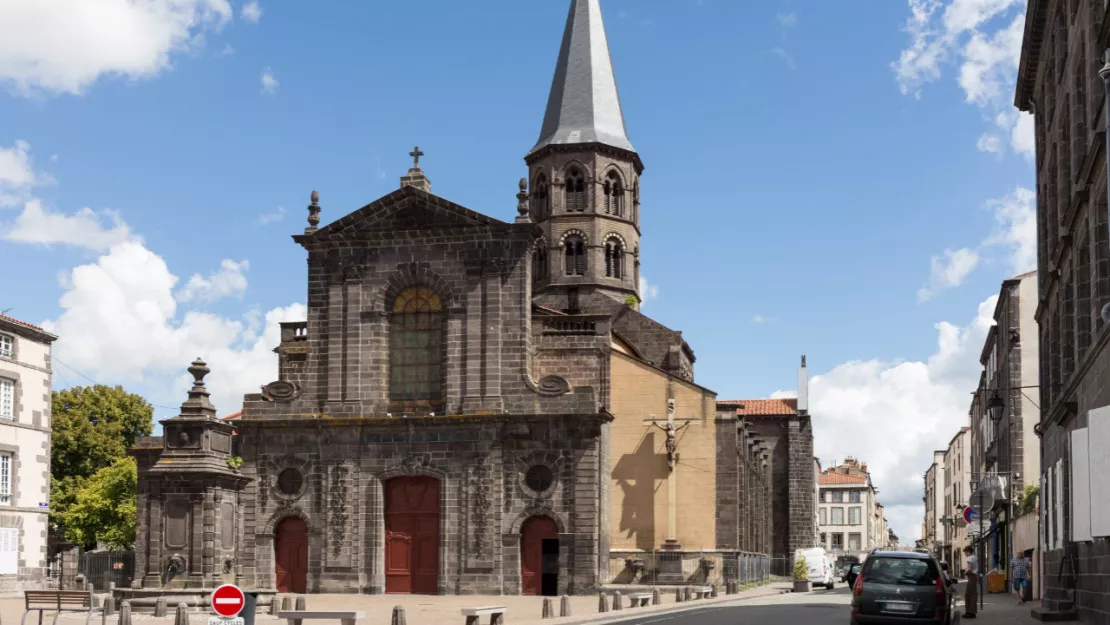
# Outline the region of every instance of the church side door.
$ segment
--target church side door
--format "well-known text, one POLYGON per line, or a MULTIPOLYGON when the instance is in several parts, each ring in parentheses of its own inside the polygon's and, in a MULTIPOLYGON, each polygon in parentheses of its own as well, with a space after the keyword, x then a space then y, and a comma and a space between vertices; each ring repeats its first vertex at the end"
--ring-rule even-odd
POLYGON ((307 526, 301 518, 289 517, 280 522, 275 531, 275 584, 278 592, 306 593, 308 551, 307 526))
POLYGON ((439 555, 439 482, 435 478, 424 476, 407 476, 390 479, 385 486, 385 563, 386 593, 438 594, 439 555))
MULTIPOLYGON (((521 544, 520 549, 522 588, 522 594, 527 595, 556 594, 543 592, 544 556, 545 541, 557 540, 557 526, 551 518, 544 516, 535 516, 526 520, 521 528, 521 544)), ((557 560, 555 574, 557 575, 557 560)))

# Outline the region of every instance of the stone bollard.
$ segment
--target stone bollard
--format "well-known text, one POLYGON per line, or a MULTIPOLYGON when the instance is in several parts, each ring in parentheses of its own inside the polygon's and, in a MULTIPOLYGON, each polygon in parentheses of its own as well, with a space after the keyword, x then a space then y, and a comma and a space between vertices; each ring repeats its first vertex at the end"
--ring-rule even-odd
POLYGON ((571 616, 571 611, 570 600, 569 596, 565 595, 561 597, 560 604, 560 617, 567 617, 571 616))
POLYGON ((293 598, 289 596, 283 596, 281 604, 281 608, 283 612, 287 611, 291 611, 293 608, 293 598))
POLYGON ((693 589, 687 585, 684 590, 684 601, 690 601, 694 599, 693 589))
POLYGON ((270 611, 270 615, 277 617, 277 616, 281 610, 282 604, 282 600, 280 596, 275 594, 275 596, 271 598, 270 611))
POLYGON ((392 612, 391 625, 406 625, 406 620, 405 611, 402 605, 395 605, 392 612))
POLYGON ((156 601, 154 615, 156 617, 163 617, 167 616, 168 612, 168 608, 167 601, 166 597, 159 597, 156 601))
MULTIPOLYGON (((298 595, 295 600, 295 611, 306 611, 306 599, 304 596, 298 595)), ((302 625, 302 619, 292 619, 292 625, 302 625)))
POLYGON ((660 590, 657 588, 653 589, 652 596, 652 605, 661 605, 661 595, 660 590))
POLYGON ((607 601, 605 593, 599 593, 599 604, 598 613, 607 613, 609 610, 607 601))
POLYGON ((132 615, 131 604, 129 600, 124 600, 121 604, 118 621, 118 625, 132 625, 132 615))
POLYGON ((612 610, 617 611, 622 610, 623 607, 622 602, 622 597, 621 593, 613 593, 612 600, 612 610))
POLYGON ((186 603, 182 602, 177 605, 175 613, 174 625, 189 625, 188 607, 186 603))
POLYGON ((683 602, 684 598, 683 592, 681 588, 676 588, 675 593, 675 603, 679 603, 683 602))
POLYGON ((107 595, 102 602, 102 609, 103 619, 115 615, 116 609, 115 599, 113 595, 107 595))
POLYGON ((712 598, 717 598, 718 596, 718 589, 717 585, 713 585, 712 587, 711 585, 710 596, 712 598))
POLYGON ((553 607, 551 601, 549 597, 544 597, 542 605, 542 619, 550 619, 554 618, 553 607))

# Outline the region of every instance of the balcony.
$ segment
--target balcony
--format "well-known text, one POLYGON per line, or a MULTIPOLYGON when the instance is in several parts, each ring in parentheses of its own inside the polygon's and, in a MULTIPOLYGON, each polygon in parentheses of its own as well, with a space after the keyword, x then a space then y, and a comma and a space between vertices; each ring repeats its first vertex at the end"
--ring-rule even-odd
POLYGON ((281 342, 284 343, 307 340, 308 330, 308 326, 307 321, 301 321, 297 322, 282 322, 279 324, 281 329, 281 342))

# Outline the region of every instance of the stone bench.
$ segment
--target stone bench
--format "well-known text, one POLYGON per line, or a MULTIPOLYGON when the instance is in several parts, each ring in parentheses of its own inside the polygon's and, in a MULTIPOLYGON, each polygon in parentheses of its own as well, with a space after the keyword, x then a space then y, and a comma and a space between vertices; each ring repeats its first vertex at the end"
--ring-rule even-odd
POLYGON ((695 586, 692 590, 696 599, 706 599, 710 597, 712 592, 712 588, 708 586, 695 586))
POLYGON ((59 616, 64 612, 77 612, 86 614, 86 625, 90 624, 93 614, 102 612, 102 608, 97 606, 92 591, 38 590, 25 591, 25 611, 21 620, 21 625, 24 625, 27 616, 34 611, 38 611, 38 624, 42 625, 43 613, 49 611, 54 613, 52 624, 56 624, 59 616))
POLYGON ((342 625, 355 625, 356 620, 365 618, 365 612, 361 611, 320 611, 314 610, 288 611, 282 610, 277 613, 277 618, 287 620, 289 625, 298 625, 304 620, 337 620, 341 621, 342 625))
POLYGON ((645 607, 651 605, 652 597, 653 597, 652 593, 634 593, 626 595, 630 601, 630 607, 645 607))
POLYGON ((466 616, 466 625, 479 625, 481 616, 490 616, 490 625, 503 625, 504 621, 504 615, 507 611, 506 606, 482 606, 484 607, 466 608, 460 609, 461 615, 466 616))

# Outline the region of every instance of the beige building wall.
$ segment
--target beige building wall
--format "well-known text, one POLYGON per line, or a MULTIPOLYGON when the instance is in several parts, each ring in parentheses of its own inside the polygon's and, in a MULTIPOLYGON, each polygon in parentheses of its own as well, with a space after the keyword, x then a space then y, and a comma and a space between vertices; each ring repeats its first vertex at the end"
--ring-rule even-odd
POLYGON ((1021 375, 1022 397, 1021 402, 1023 450, 1022 483, 1027 484, 1038 484, 1041 470, 1040 455, 1040 440, 1034 431, 1040 420, 1039 393, 1038 388, 1024 388, 1039 386, 1039 342, 1036 337, 1038 325, 1035 317, 1038 301, 1038 280, 1036 272, 1022 276, 1018 292, 1019 304, 1019 326, 1022 337, 1029 336, 1029 340, 1021 340, 1021 375))
POLYGON ((716 545, 716 395, 710 391, 682 380, 614 350, 611 359, 611 411, 614 415, 610 439, 611 484, 610 488, 611 550, 657 550, 668 537, 668 479, 676 479, 676 538, 684 549, 714 549, 716 545), (669 472, 663 431, 645 420, 656 419, 661 425, 667 420, 669 398, 675 399, 675 418, 680 426, 684 420, 693 419, 677 436, 678 463, 674 473, 669 472))
POLYGON ((52 375, 51 364, 51 342, 56 338, 40 329, 0 316, 0 378, 4 383, 4 389, 12 389, 12 402, 10 412, 5 404, 0 410, 0 457, 0 468, 8 467, 4 487, 11 492, 0 497, 0 559, 0 591, 39 587, 46 572, 50 476, 50 418, 52 375), (13 547, 15 551, 14 568, 10 566, 13 547))

